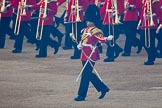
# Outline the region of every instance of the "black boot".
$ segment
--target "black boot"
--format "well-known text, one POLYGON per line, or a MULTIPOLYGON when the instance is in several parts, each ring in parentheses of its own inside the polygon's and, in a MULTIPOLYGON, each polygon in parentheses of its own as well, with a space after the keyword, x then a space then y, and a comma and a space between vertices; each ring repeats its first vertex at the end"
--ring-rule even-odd
POLYGON ((116 51, 115 50, 115 54, 114 58, 117 58, 123 50, 122 48, 120 49, 116 51))
POLYGON ((54 54, 57 54, 59 49, 60 44, 56 44, 58 45, 54 46, 54 54))
POLYGON ((83 97, 78 95, 78 96, 74 98, 74 101, 84 101, 86 99, 83 97))
POLYGON ((12 53, 21 53, 21 50, 19 49, 16 49, 12 50, 12 53))
POLYGON ((137 48, 138 46, 138 49, 136 53, 139 54, 142 50, 142 44, 138 44, 137 48))
POLYGON ((114 58, 106 57, 108 58, 104 59, 104 62, 114 62, 114 58))
POLYGON ((99 99, 103 99, 105 96, 108 91, 109 93, 109 88, 108 88, 105 90, 101 91, 101 96, 100 94, 99 99))

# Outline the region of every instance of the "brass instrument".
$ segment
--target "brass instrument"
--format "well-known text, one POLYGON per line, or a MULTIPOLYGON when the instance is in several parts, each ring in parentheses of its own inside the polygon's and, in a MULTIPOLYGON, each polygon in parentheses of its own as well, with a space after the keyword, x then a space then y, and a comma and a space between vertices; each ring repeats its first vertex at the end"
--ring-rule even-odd
POLYGON ((140 20, 137 26, 137 29, 142 28, 144 28, 145 34, 144 32, 145 36, 145 45, 148 49, 150 46, 150 27, 153 27, 155 25, 153 20, 154 14, 151 12, 153 12, 152 9, 152 5, 151 0, 145 0, 144 2, 143 15, 143 19, 140 19, 140 20), (141 26, 142 20, 144 21, 144 26, 141 26))
POLYGON ((73 18, 74 14, 76 17, 75 21, 73 20, 75 19, 71 19, 74 21, 72 22, 81 22, 80 16, 79 13, 80 12, 82 7, 80 6, 79 5, 79 0, 73 0, 73 5, 71 7, 71 12, 72 18, 73 18))
MULTIPOLYGON (((109 33, 108 36, 113 35, 114 37, 114 30, 115 20, 113 15, 115 15, 113 13, 115 12, 113 11, 115 7, 113 6, 116 5, 116 6, 118 5, 113 3, 118 3, 113 1, 114 0, 107 0, 106 3, 107 3, 106 6, 106 12, 103 22, 107 22, 106 21, 108 17, 108 24, 109 22, 108 29, 109 33), (112 31, 111 29, 112 26, 112 31), (111 5, 111 9, 110 7, 111 5)), ((110 42, 112 43, 108 44, 112 47, 114 47, 115 43, 115 41, 113 38, 110 42)))
POLYGON ((26 16, 26 9, 24 8, 26 5, 27 0, 25 0, 22 2, 22 6, 23 8, 21 14, 21 16, 26 16))
POLYGON ((121 24, 120 20, 119 19, 119 14, 118 16, 119 12, 118 14, 117 0, 112 0, 113 11, 115 19, 114 17, 114 23, 112 24, 121 24))
POLYGON ((77 22, 81 22, 80 15, 79 13, 81 9, 81 6, 79 6, 79 0, 73 0, 73 2, 71 8, 71 13, 72 17, 71 15, 72 19, 72 32, 70 33, 70 37, 71 37, 73 41, 77 41, 77 34, 78 36, 77 32, 78 26, 77 22), (76 15, 75 20, 74 22, 74 19, 73 15, 74 15, 76 15), (75 34, 74 31, 74 26, 75 28, 75 34))
POLYGON ((98 6, 99 1, 97 0, 95 0, 95 5, 98 6))
POLYGON ((38 24, 37 25, 36 38, 37 40, 41 40, 42 39, 42 35, 43 31, 44 21, 47 16, 47 6, 48 0, 44 0, 45 4, 44 8, 42 4, 40 7, 39 14, 38 24), (40 23, 41 21, 41 25, 40 23))
POLYGON ((7 1, 3 0, 1 4, 0 11, 0 13, 3 13, 5 10, 5 2, 7 1))
POLYGON ((21 20, 22 16, 25 16, 26 14, 26 9, 23 7, 26 7, 26 4, 27 0, 24 0, 20 2, 19 1, 18 8, 16 19, 14 31, 14 32, 17 36, 19 33, 21 20))
POLYGON ((0 7, 0 18, 1 21, 1 16, 2 14, 1 13, 4 13, 5 11, 5 0, 3 0, 0 7))
POLYGON ((76 0, 76 22, 81 22, 80 15, 79 17, 79 12, 81 9, 79 7, 79 2, 80 1, 76 0))

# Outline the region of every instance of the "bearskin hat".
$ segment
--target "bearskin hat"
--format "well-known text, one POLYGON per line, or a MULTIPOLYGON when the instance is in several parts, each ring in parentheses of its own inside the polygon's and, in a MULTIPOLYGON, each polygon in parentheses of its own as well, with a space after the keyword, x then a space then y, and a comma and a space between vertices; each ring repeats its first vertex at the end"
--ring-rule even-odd
POLYGON ((94 23, 95 25, 95 26, 99 27, 100 25, 100 12, 98 7, 94 4, 90 4, 87 8, 85 12, 85 21, 89 21, 94 23))

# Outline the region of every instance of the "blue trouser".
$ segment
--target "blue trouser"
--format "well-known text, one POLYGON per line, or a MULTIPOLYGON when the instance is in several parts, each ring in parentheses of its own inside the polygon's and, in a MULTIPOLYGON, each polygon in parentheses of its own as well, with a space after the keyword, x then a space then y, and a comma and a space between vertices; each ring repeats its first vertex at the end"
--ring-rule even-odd
MULTIPOLYGON (((155 61, 156 55, 155 41, 156 35, 157 37, 156 30, 157 29, 150 29, 150 41, 149 39, 150 43, 150 47, 146 47, 147 42, 146 44, 145 42, 145 38, 146 40, 149 38, 146 39, 145 36, 145 32, 143 29, 141 32, 141 40, 146 51, 148 56, 148 61, 152 62, 155 61)), ((148 30, 147 32, 147 37, 148 35, 148 30)))
POLYGON ((0 48, 4 48, 5 44, 5 41, 6 35, 8 31, 11 19, 10 17, 2 17, 0 23, 0 48))
MULTIPOLYGON (((98 92, 106 90, 108 87, 97 77, 95 73, 91 72, 93 71, 93 67, 92 67, 89 62, 88 63, 83 71, 80 83, 80 86, 78 91, 78 95, 84 97, 86 97, 89 85, 89 82, 91 82, 97 90, 98 92)), ((87 61, 82 61, 82 65, 84 66, 86 62, 87 61)), ((93 63, 92 61, 93 66, 95 65, 94 61, 93 63)))

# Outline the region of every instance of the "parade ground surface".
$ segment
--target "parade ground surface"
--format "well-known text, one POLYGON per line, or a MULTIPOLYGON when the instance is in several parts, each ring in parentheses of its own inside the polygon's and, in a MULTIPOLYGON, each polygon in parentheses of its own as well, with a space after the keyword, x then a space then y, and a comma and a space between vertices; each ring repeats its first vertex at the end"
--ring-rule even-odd
MULTIPOLYGON (((136 48, 132 48, 132 53, 130 57, 125 57, 119 56, 114 62, 108 63, 103 62, 104 57, 105 59, 106 46, 107 45, 103 44, 103 52, 100 56, 102 57, 96 64, 95 68, 98 72, 103 80, 110 88, 110 92, 106 95, 104 99, 100 100, 98 98, 99 94, 95 89, 91 83, 90 84, 87 96, 85 101, 81 102, 76 102, 72 99, 77 96, 77 91, 79 86, 79 82, 76 82, 76 79, 82 68, 81 63, 79 59, 75 60, 71 60, 70 57, 73 53, 73 49, 71 50, 63 50, 61 46, 58 53, 55 56, 53 53, 53 48, 48 47, 48 58, 34 58, 38 51, 35 51, 35 45, 27 43, 25 38, 24 41, 23 52, 20 54, 15 54, 11 53, 13 47, 14 41, 7 38, 5 49, 0 49, 0 108, 162 108, 162 59, 156 59, 155 65, 149 66, 144 66, 143 63, 146 59, 146 53, 144 48, 140 54, 136 54, 136 48)), ((121 35, 118 41, 117 41, 122 48, 124 45, 125 36, 121 35)))

